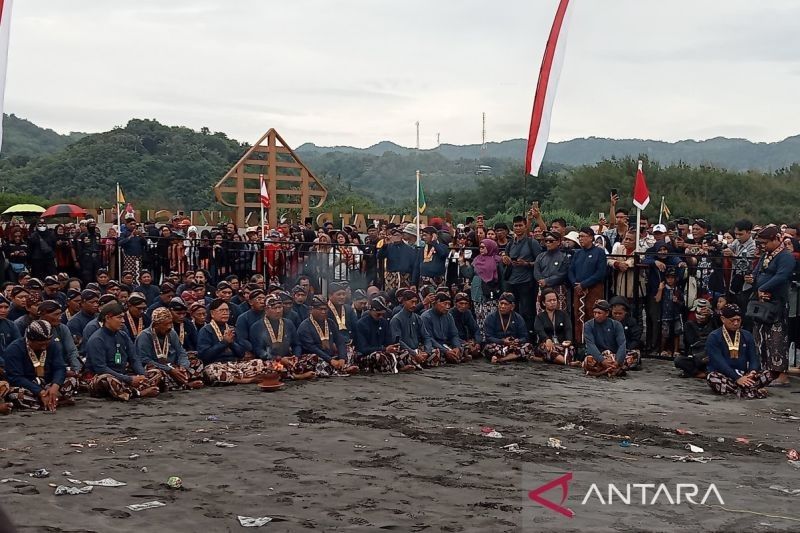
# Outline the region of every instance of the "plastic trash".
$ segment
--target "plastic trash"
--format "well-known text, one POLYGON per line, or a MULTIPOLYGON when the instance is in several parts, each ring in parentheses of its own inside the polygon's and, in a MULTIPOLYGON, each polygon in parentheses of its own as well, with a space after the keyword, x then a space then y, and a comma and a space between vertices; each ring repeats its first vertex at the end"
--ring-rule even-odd
POLYGON ((550 437, 552 438, 548 438, 548 444, 547 442, 548 447, 559 449, 565 449, 565 448, 562 444, 560 439, 550 437))
POLYGON ((492 431, 482 434, 486 437, 498 439, 503 437, 503 435, 499 432, 495 430, 492 430, 492 431))
POLYGON ((0 483, 8 483, 12 482, 19 483, 28 483, 28 481, 18 479, 14 478, 5 478, 0 480, 0 483))
POLYGON ((80 480, 69 478, 68 478, 68 481, 73 484, 76 485, 81 485, 84 483, 80 480))
POLYGON ((135 454, 131 454, 128 458, 132 460, 138 459, 140 456, 139 454, 133 453, 135 454))
POLYGON ((128 505, 126 508, 134 512, 139 511, 166 506, 165 502, 157 501, 144 502, 146 503, 128 505))
POLYGON ((800 494, 800 489, 791 489, 778 485, 772 485, 768 488, 775 490, 788 494, 792 495, 796 495, 800 494))
POLYGON ((93 481, 88 480, 84 480, 85 485, 93 486, 118 487, 127 485, 126 483, 118 481, 114 479, 110 478, 104 478, 104 479, 93 481))
POLYGON ((788 462, 790 466, 794 467, 795 468, 800 469, 800 461, 795 461, 789 460, 788 462))
POLYGON ((93 488, 92 486, 78 487, 60 485, 56 487, 54 494, 57 496, 64 495, 72 495, 87 494, 92 492, 93 488))
POLYGON ((237 516, 239 522, 241 526, 246 527, 260 527, 274 520, 270 517, 253 517, 237 516))
POLYGON ((207 418, 208 421, 219 421, 220 419, 218 416, 214 415, 209 415, 207 418))
POLYGON ((703 453, 704 449, 700 447, 696 446, 692 444, 687 444, 684 448, 694 453, 703 453))
POLYGON ((558 430, 570 431, 575 429, 576 425, 573 423, 569 423, 557 429, 560 429, 558 430))
POLYGON ((796 461, 800 460, 800 455, 796 449, 789 449, 786 454, 787 459, 791 461, 796 461))
POLYGON ((725 439, 721 437, 718 437, 716 440, 721 443, 725 442, 725 439))
POLYGON ((626 448, 631 446, 631 445, 630 441, 626 440, 622 440, 619 444, 620 447, 626 448))
POLYGON ((167 483, 168 487, 172 489, 180 489, 182 486, 182 480, 180 477, 176 476, 170 476, 172 477, 168 478, 167 483))
POLYGON ((44 469, 39 469, 27 474, 31 477, 36 478, 45 478, 49 477, 50 473, 48 470, 44 469))
POLYGON ((143 466, 140 470, 141 472, 146 473, 148 472, 148 468, 145 466, 143 466))
POLYGON ((695 433, 690 430, 686 429, 679 428, 675 430, 677 434, 682 435, 694 435, 695 433))
POLYGON ((222 441, 217 441, 216 443, 215 441, 215 446, 223 448, 232 448, 238 446, 235 444, 222 441))
POLYGON ((513 453, 522 453, 523 450, 518 446, 520 445, 516 443, 512 443, 504 446, 502 447, 507 451, 513 453))
POLYGON ((750 440, 744 437, 737 437, 735 440, 736 442, 744 444, 749 444, 750 440))

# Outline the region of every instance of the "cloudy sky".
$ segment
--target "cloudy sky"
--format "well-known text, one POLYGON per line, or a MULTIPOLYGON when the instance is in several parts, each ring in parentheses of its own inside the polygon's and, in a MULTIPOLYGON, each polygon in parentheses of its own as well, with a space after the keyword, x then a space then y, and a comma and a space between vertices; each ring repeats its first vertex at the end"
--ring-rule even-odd
MULTIPOLYGON (((291 0, 17 0, 14 5, 5 110, 57 131, 105 131, 134 117, 154 118, 167 124, 224 131, 236 139, 252 142, 272 126, 293 146, 309 141, 317 144, 367 146, 386 139, 411 147, 415 143, 415 121, 420 120, 422 148, 434 147, 438 131, 443 143, 466 144, 480 142, 482 112, 486 112, 489 141, 526 137, 539 65, 558 0, 291 0)), ((673 140, 725 136, 772 142, 800 133, 800 35, 796 30, 800 9, 798 0, 575 0, 568 50, 552 122, 551 141, 590 136, 673 140)))

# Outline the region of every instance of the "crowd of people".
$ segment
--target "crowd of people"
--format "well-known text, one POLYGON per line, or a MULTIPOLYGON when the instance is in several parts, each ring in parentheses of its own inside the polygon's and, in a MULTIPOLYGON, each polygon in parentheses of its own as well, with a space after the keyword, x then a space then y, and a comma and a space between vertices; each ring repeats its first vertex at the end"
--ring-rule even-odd
POLYGON ((352 227, 283 224, 268 233, 248 227, 242 235, 233 223, 201 231, 180 218, 160 226, 129 217, 101 238, 95 219, 50 228, 45 220, 6 226, 3 241, 3 282, 0 309, 0 412, 7 414, 15 408, 56 410, 80 392, 122 400, 211 385, 256 383, 275 375, 294 380, 377 372, 399 373, 483 359, 493 364, 526 361, 564 365, 592 376, 620 376, 642 367, 642 354, 671 358, 684 377, 704 378, 713 392, 747 398, 764 398, 768 386, 789 385, 789 346, 796 326, 790 316, 792 282, 800 254, 796 226, 756 226, 743 218, 728 231, 716 232, 703 219, 682 219, 651 225, 645 216, 638 228, 611 196, 613 221, 577 228, 560 219, 544 221, 536 203, 527 214, 488 227, 482 214, 457 225, 435 218, 426 226, 377 222, 362 234, 352 227))

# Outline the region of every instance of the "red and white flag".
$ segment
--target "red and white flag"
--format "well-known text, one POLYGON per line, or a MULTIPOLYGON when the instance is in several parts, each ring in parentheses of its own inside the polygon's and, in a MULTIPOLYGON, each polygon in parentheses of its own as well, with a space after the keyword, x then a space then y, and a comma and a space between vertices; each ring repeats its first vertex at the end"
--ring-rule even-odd
POLYGON ((4 107, 4 100, 5 86, 8 58, 8 51, 10 31, 11 16, 13 0, 0 0, 0 148, 2 145, 2 115, 4 107))
POLYGON ((638 163, 638 168, 635 181, 633 196, 633 203, 638 209, 643 210, 646 208, 650 201, 650 195, 642 168, 642 162, 641 159, 638 163))
POLYGON ((260 173, 260 202, 264 208, 270 208, 270 199, 267 187, 264 179, 264 175, 260 173))
POLYGON ((547 148, 552 110, 565 53, 570 13, 570 0, 560 0, 554 21, 550 32, 540 70, 533 108, 526 154, 526 173, 537 177, 547 148))

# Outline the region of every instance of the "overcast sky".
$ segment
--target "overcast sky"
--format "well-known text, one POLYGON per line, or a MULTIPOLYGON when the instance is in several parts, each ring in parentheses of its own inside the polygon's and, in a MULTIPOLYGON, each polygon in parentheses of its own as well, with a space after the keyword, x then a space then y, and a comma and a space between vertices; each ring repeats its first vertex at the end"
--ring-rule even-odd
MULTIPOLYGON (((292 146, 303 144, 367 146, 387 139, 409 147, 415 145, 415 121, 421 121, 421 147, 433 148, 439 131, 442 143, 480 143, 482 111, 487 113, 488 141, 526 137, 540 61, 558 0, 290 0, 17 0, 14 5, 5 110, 57 131, 105 131, 134 117, 159 119, 162 123, 223 131, 240 141, 253 142, 270 127, 275 127, 292 146)), ((553 115, 551 141, 590 136, 674 140, 725 136, 772 142, 800 133, 800 32, 800 1, 794 0, 575 0, 565 64, 553 115)))

